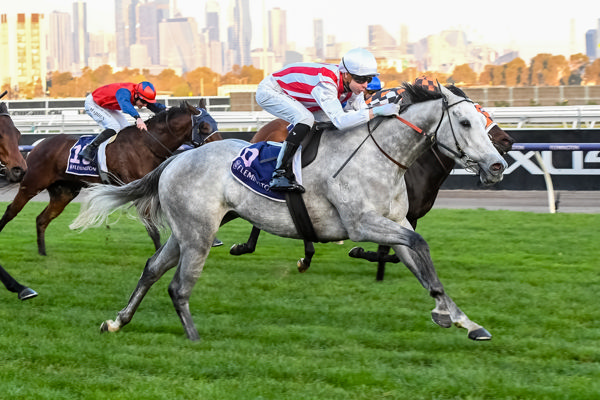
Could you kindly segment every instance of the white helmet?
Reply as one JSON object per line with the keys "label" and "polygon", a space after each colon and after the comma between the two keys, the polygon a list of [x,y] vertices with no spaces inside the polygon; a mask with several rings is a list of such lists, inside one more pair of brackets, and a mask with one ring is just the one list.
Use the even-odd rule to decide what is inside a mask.
{"label": "white helmet", "polygon": [[348,72],[354,75],[361,76],[376,76],[380,74],[377,71],[377,63],[375,57],[368,50],[360,48],[356,48],[347,52],[342,58],[339,66],[341,72]]}

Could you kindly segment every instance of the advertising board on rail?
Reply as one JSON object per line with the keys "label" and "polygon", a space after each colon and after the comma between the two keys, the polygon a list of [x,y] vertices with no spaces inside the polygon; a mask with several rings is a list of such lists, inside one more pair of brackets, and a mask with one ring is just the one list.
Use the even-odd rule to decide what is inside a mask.
{"label": "advertising board on rail", "polygon": [[[505,129],[514,138],[516,143],[538,143],[542,144],[561,143],[560,149],[544,150],[539,151],[544,166],[540,165],[535,155],[536,150],[514,150],[508,153],[505,158],[509,165],[505,172],[503,181],[490,187],[499,190],[546,190],[543,167],[549,172],[555,190],[600,190],[600,147],[590,146],[575,146],[579,144],[600,143],[600,129],[519,129],[513,130]],[[476,189],[482,187],[478,179],[464,169],[456,168],[443,185],[441,189]],[[571,150],[566,143],[572,143],[574,148],[584,148],[580,150]]]}

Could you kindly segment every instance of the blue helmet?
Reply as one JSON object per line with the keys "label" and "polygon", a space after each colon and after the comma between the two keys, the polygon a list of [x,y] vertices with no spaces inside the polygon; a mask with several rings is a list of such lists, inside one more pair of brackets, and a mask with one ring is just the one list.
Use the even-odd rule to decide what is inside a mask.
{"label": "blue helmet", "polygon": [[380,79],[376,76],[374,76],[369,84],[368,84],[366,89],[369,90],[375,90],[373,91],[381,90],[382,88]]}

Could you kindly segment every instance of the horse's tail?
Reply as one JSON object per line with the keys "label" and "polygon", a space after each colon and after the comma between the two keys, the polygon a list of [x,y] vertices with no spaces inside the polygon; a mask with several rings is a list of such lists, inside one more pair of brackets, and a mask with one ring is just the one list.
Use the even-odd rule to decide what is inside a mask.
{"label": "horse's tail", "polygon": [[131,202],[137,209],[140,220],[147,226],[157,227],[163,224],[162,213],[158,193],[158,184],[162,173],[175,157],[171,157],[162,163],[155,169],[140,179],[131,182],[122,186],[116,186],[101,184],[94,184],[84,190],[84,196],[79,214],[69,227],[74,230],[79,229],[84,230],[90,227],[97,227],[105,223],[109,215],[121,207]]}

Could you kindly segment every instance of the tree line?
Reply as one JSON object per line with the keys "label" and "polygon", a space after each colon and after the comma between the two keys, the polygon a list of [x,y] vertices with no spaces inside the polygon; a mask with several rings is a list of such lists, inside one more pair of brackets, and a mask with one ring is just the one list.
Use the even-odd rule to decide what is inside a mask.
{"label": "tree line", "polygon": [[[18,92],[11,89],[9,84],[1,86],[0,91],[9,90],[8,99],[18,99],[37,98],[47,96],[53,98],[84,97],[98,87],[109,83],[150,81],[154,84],[159,94],[181,97],[190,96],[217,96],[219,86],[230,84],[257,84],[263,79],[264,71],[250,66],[235,65],[230,72],[223,75],[218,74],[206,67],[199,67],[180,76],[172,69],[166,69],[155,75],[146,69],[124,69],[116,72],[108,65],[103,65],[93,70],[89,67],[83,68],[81,76],[74,76],[69,72],[53,71],[49,77],[45,94],[41,82],[34,82],[19,88]],[[445,74],[432,71],[419,71],[415,68],[407,68],[400,73],[394,68],[385,68],[380,70],[380,77],[386,87],[398,87],[405,81],[411,82],[422,74],[434,76],[443,84],[451,83],[462,86],[530,86],[587,85],[600,85],[600,58],[591,62],[588,56],[581,53],[570,56],[568,60],[563,56],[542,53],[535,56],[528,66],[522,58],[516,58],[502,65],[486,65],[481,73],[475,73],[468,64],[456,66],[451,74]]]}

